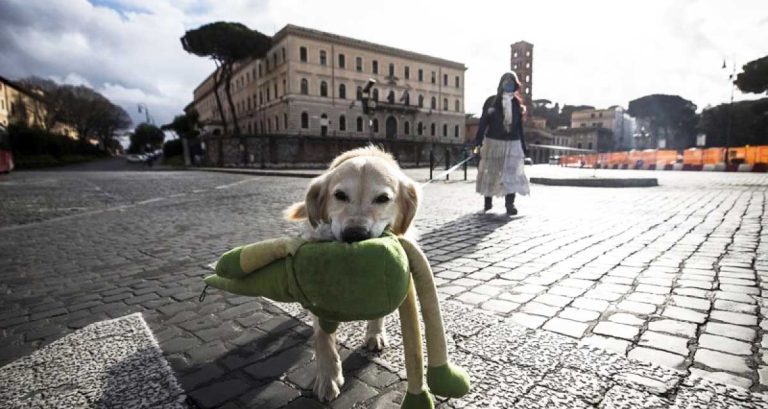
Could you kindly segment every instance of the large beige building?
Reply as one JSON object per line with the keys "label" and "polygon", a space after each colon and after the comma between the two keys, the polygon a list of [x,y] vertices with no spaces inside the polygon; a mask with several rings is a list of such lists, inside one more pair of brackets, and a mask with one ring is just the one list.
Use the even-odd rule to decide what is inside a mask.
{"label": "large beige building", "polygon": [[[41,91],[29,90],[12,81],[0,76],[0,125],[7,127],[11,124],[24,124],[30,127],[38,127],[45,128],[49,126],[48,110]],[[70,125],[59,122],[55,122],[49,130],[69,137],[73,139],[77,139],[77,131]]]}
{"label": "large beige building", "polygon": [[[231,92],[241,132],[251,135],[287,135],[326,136],[457,143],[465,143],[464,89],[465,64],[292,25],[287,25],[274,35],[272,48],[266,58],[243,61],[234,68]],[[213,73],[194,90],[194,106],[200,114],[200,120],[210,130],[221,129],[220,116],[213,91]],[[361,90],[370,78],[377,80],[371,96],[378,101],[374,115],[370,119],[363,113],[360,98]],[[223,86],[219,92],[229,128],[233,126]]]}
{"label": "large beige building", "polygon": [[634,148],[633,135],[635,133],[636,121],[633,117],[629,116],[624,109],[618,106],[614,106],[607,109],[591,109],[576,111],[571,114],[571,128],[601,128],[610,130],[612,133],[612,149],[619,150],[625,150]]}

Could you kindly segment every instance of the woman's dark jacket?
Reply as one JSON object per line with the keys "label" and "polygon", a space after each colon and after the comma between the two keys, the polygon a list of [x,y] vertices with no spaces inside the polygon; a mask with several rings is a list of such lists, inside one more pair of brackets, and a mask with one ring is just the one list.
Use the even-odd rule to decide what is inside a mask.
{"label": "woman's dark jacket", "polygon": [[485,137],[498,140],[520,140],[524,152],[527,152],[523,131],[522,111],[520,103],[517,98],[512,97],[512,107],[513,127],[508,133],[503,124],[504,116],[501,96],[491,96],[486,101],[483,108],[483,112],[478,124],[478,128],[474,143],[479,146]]}

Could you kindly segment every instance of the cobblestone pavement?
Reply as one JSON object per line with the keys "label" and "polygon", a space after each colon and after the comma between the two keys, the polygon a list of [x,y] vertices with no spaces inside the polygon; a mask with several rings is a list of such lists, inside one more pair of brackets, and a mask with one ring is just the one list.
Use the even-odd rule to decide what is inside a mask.
{"label": "cobblestone pavement", "polygon": [[[424,205],[417,221],[422,244],[431,261],[445,306],[454,357],[472,370],[477,387],[469,398],[447,402],[443,406],[590,407],[764,407],[768,370],[762,355],[768,345],[764,287],[768,266],[766,195],[768,176],[758,174],[652,173],[659,176],[661,187],[637,189],[568,188],[533,185],[532,196],[517,199],[521,215],[511,219],[499,214],[477,214],[482,201],[467,182],[436,183],[426,187]],[[18,172],[0,179],[0,364],[5,364],[92,322],[142,312],[185,388],[192,407],[326,407],[311,399],[311,331],[300,312],[257,299],[210,292],[204,303],[197,303],[204,266],[233,246],[290,232],[293,227],[278,219],[281,209],[300,198],[308,180],[194,172]],[[392,407],[403,390],[396,346],[373,358],[359,348],[359,331],[345,338],[342,354],[347,382],[343,394],[330,406],[344,408],[361,401],[364,407]],[[554,170],[535,167],[530,173]]]}

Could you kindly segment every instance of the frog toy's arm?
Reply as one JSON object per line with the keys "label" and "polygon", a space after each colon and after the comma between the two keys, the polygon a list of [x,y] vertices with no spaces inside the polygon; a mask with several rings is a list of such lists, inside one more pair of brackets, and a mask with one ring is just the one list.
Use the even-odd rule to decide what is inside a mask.
{"label": "frog toy's arm", "polygon": [[444,328],[432,271],[426,257],[416,244],[404,238],[400,238],[400,242],[407,255],[412,275],[412,282],[405,300],[400,308],[400,315],[406,359],[406,370],[408,382],[406,397],[401,407],[405,409],[412,407],[429,407],[423,399],[429,398],[424,389],[421,343],[416,306],[415,295],[418,294],[425,330],[428,359],[426,379],[429,390],[436,395],[457,398],[463,396],[469,391],[470,383],[468,374],[464,369],[453,364],[448,359]]}
{"label": "frog toy's arm", "polygon": [[234,279],[241,278],[261,268],[295,253],[299,246],[303,244],[304,240],[292,237],[279,238],[260,241],[252,244],[235,248],[225,253],[218,261],[215,268],[215,272],[218,276],[230,279]]}

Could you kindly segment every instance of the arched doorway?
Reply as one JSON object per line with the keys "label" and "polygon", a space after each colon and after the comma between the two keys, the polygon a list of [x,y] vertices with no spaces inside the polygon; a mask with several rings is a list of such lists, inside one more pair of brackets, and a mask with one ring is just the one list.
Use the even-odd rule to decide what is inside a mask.
{"label": "arched doorway", "polygon": [[397,135],[397,121],[393,116],[389,116],[386,120],[385,126],[386,132],[386,138],[389,139],[396,139]]}

